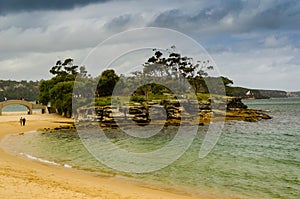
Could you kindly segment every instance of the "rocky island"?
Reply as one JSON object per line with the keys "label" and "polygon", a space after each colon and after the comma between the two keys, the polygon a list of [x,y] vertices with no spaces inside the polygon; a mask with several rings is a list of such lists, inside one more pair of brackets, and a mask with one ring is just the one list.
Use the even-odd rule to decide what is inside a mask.
{"label": "rocky island", "polygon": [[80,122],[90,121],[99,122],[100,127],[110,127],[114,128],[118,127],[118,124],[127,125],[137,124],[142,126],[151,123],[163,124],[166,126],[178,126],[182,124],[193,124],[204,125],[216,121],[239,121],[254,122],[265,119],[272,119],[264,110],[258,110],[248,109],[246,105],[242,102],[241,98],[233,97],[226,97],[226,104],[217,101],[213,102],[212,100],[202,101],[182,99],[178,100],[153,100],[148,102],[138,103],[133,103],[129,105],[117,106],[112,105],[104,106],[98,106],[84,107],[79,109],[76,119]]}

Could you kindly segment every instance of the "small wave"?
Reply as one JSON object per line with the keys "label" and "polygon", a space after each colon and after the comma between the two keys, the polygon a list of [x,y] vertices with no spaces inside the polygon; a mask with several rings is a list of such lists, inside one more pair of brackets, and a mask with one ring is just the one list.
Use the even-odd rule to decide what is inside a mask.
{"label": "small wave", "polygon": [[72,168],[72,166],[67,164],[62,165],[66,168]]}
{"label": "small wave", "polygon": [[53,165],[58,166],[62,166],[66,168],[72,168],[72,166],[67,164],[64,164],[62,165],[53,161],[51,161],[44,159],[33,156],[28,154],[22,153],[19,154],[22,156],[24,156],[29,159],[37,161],[44,163]]}

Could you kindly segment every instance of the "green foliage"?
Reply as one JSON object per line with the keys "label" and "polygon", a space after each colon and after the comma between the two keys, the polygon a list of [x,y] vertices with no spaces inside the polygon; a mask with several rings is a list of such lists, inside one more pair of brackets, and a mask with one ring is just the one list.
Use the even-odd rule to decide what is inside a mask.
{"label": "green foliage", "polygon": [[50,90],[50,98],[51,106],[55,107],[57,110],[59,114],[63,114],[67,116],[68,117],[70,117],[72,113],[72,97],[74,81],[67,81],[65,82],[60,82],[54,85]]}
{"label": "green foliage", "polygon": [[[198,93],[200,89],[203,85],[203,78],[208,76],[207,70],[213,70],[213,66],[211,65],[209,60],[199,61],[201,60],[194,61],[192,57],[183,56],[179,53],[175,52],[175,46],[171,46],[172,51],[168,51],[168,55],[164,57],[161,51],[154,49],[155,52],[153,56],[149,58],[147,62],[144,65],[144,71],[143,69],[144,74],[149,75],[156,78],[159,77],[168,77],[168,79],[172,79],[184,83],[183,78],[187,79],[195,93]],[[179,92],[186,92],[187,88],[182,84],[176,88],[180,88]]]}
{"label": "green foliage", "polygon": [[[207,80],[212,84],[216,84],[214,77],[209,77],[207,71],[213,69],[208,60],[204,61],[198,61],[194,62],[192,58],[184,56],[175,52],[175,47],[171,47],[173,52],[168,51],[166,56],[158,50],[154,50],[154,54],[144,65],[143,71],[134,71],[131,76],[126,77],[123,75],[118,76],[113,69],[104,70],[98,78],[92,78],[87,73],[84,66],[79,67],[73,64],[73,59],[69,58],[64,61],[58,60],[54,66],[50,69],[50,73],[54,76],[49,80],[44,80],[39,83],[39,101],[46,105],[50,103],[52,107],[59,113],[69,117],[72,117],[72,102],[75,109],[84,106],[96,105],[97,106],[107,106],[112,104],[112,100],[117,100],[115,104],[127,103],[129,97],[131,102],[137,102],[141,103],[148,100],[165,99],[177,98],[173,94],[180,95],[183,93],[188,97],[196,92],[199,100],[207,100],[207,94],[204,96],[198,93],[208,93]],[[234,82],[226,77],[220,77],[222,83],[227,87]],[[112,98],[113,91],[118,98]],[[118,89],[114,88],[118,82]],[[137,88],[135,88],[139,85],[143,85]],[[188,81],[183,81],[185,79]]]}
{"label": "green foliage", "polygon": [[98,97],[100,98],[96,98],[95,101],[95,106],[107,106],[111,105],[111,97]]}
{"label": "green foliage", "polygon": [[225,86],[229,86],[233,84],[233,80],[232,80],[226,77],[222,76],[221,77],[223,82]]}
{"label": "green foliage", "polygon": [[150,83],[151,89],[152,94],[157,95],[162,95],[164,93],[172,93],[169,89],[162,85],[153,83],[151,85]]}
{"label": "green foliage", "polygon": [[245,93],[249,90],[248,88],[236,87],[226,87],[226,95],[230,96],[243,97],[245,96]]}
{"label": "green foliage", "polygon": [[130,101],[136,102],[140,103],[145,101],[144,97],[142,96],[132,96],[130,99]]}
{"label": "green foliage", "polygon": [[198,93],[196,97],[197,97],[198,101],[201,101],[199,102],[204,101],[208,101],[208,100],[211,96],[211,95],[207,93],[203,94],[205,93]]}
{"label": "green foliage", "polygon": [[89,99],[94,98],[95,94],[96,80],[87,76],[77,76],[76,80],[76,84],[74,85],[74,89],[73,91],[75,96],[74,97],[84,98]]}
{"label": "green foliage", "polygon": [[22,98],[28,101],[33,101],[37,100],[39,94],[39,90],[38,88],[39,82],[37,81],[27,81],[21,80],[23,81],[4,80],[0,80],[0,101],[3,101],[5,98],[9,100],[14,100]]}
{"label": "green foliage", "polygon": [[67,81],[71,81],[76,79],[75,78],[78,73],[78,66],[74,65],[73,64],[73,59],[69,58],[62,62],[59,60],[57,61],[55,66],[54,66],[50,69],[50,73],[54,75],[60,79],[63,78]]}
{"label": "green foliage", "polygon": [[163,93],[167,93],[186,94],[192,92],[197,93],[202,92],[207,93],[208,90],[206,86],[204,78],[208,76],[208,71],[214,69],[211,65],[209,60],[201,61],[194,61],[192,57],[184,56],[176,52],[175,46],[170,47],[173,50],[166,50],[166,55],[163,54],[163,51],[153,49],[154,55],[147,60],[143,65],[144,66],[143,71],[136,71],[132,73],[133,78],[128,77],[127,80],[131,81],[133,86],[137,84],[141,86],[135,90],[135,94],[140,95],[144,95],[146,100],[148,100],[151,94],[158,95],[162,95]]}
{"label": "green foliage", "polygon": [[99,82],[97,86],[97,92],[98,96],[111,96],[113,92],[115,86],[119,79],[119,77],[115,72],[114,70],[110,69],[103,71],[99,79]]}
{"label": "green foliage", "polygon": [[[39,88],[40,92],[39,97],[39,101],[44,104],[50,103],[52,108],[56,109],[58,113],[64,115],[68,117],[72,117],[72,108],[73,90],[74,84],[76,77],[81,78],[87,78],[87,73],[84,66],[80,67],[73,64],[73,59],[69,58],[64,61],[58,60],[55,65],[50,69],[50,73],[54,75],[50,80],[45,80],[40,83]],[[87,86],[79,84],[76,86],[81,86],[84,88]],[[81,104],[86,100],[81,100]],[[85,83],[89,83],[88,79]],[[78,67],[80,70],[78,73]],[[79,95],[82,93],[76,93]],[[91,93],[87,92],[82,92],[85,93]]]}
{"label": "green foliage", "polygon": [[43,105],[47,105],[51,98],[50,97],[50,91],[51,89],[55,84],[53,80],[45,80],[41,81],[41,82],[39,86],[40,93],[38,98],[39,98],[40,103],[45,104]]}
{"label": "green foliage", "polygon": [[172,94],[168,95],[160,94],[162,95],[158,94],[150,94],[149,99],[150,100],[162,100],[173,99],[171,98],[176,97]]}

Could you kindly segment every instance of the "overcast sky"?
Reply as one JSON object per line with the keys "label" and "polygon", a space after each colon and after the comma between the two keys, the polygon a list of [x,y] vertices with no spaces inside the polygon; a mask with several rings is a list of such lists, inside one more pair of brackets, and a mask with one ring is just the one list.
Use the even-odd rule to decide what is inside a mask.
{"label": "overcast sky", "polygon": [[58,59],[74,58],[76,64],[80,65],[92,49],[101,42],[117,33],[135,28],[152,27],[158,27],[167,28],[181,32],[194,39],[205,48],[215,62],[220,73],[234,80],[235,85],[253,88],[288,90],[286,91],[300,90],[300,1],[284,0],[280,1],[272,0],[229,0],[225,1],[177,0],[152,1],[134,0],[49,0],[0,0],[0,79],[29,80],[47,79],[51,77],[49,70]]}

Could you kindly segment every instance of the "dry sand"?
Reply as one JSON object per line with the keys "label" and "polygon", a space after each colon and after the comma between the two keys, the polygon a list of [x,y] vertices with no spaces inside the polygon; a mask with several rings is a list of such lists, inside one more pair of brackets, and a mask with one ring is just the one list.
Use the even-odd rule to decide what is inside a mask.
{"label": "dry sand", "polygon": [[[154,188],[146,187],[137,183],[125,180],[96,176],[72,169],[50,165],[16,156],[8,154],[0,148],[0,198],[63,198],[103,198],[108,199],[121,198],[132,199],[130,198],[143,199],[149,198],[158,199],[178,199],[207,198],[229,198],[204,191],[198,196],[193,196],[189,193],[166,190],[159,188]],[[23,115],[20,113],[4,113],[0,118],[0,137],[1,141],[7,134],[18,134],[43,128],[53,128],[60,125],[59,122],[67,122],[73,120],[50,114],[43,114]],[[20,126],[19,119],[22,115],[27,118],[26,126]]]}

